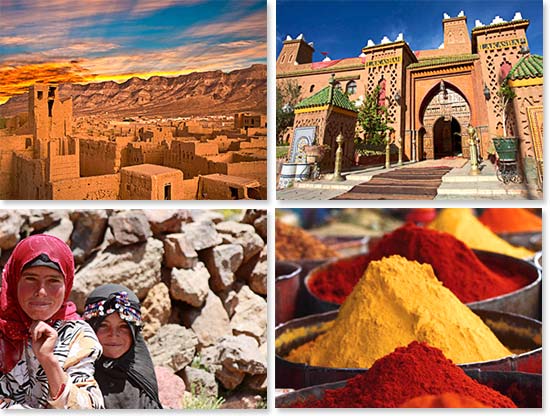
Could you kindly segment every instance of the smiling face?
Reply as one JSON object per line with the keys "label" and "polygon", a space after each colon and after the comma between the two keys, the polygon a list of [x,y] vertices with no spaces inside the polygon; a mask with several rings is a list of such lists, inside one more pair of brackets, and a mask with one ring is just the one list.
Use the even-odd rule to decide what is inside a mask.
{"label": "smiling face", "polygon": [[124,355],[132,346],[133,340],[130,328],[127,323],[120,318],[119,314],[115,312],[106,317],[101,323],[97,331],[98,338],[103,347],[103,355],[111,359],[117,359]]}
{"label": "smiling face", "polygon": [[59,310],[63,303],[65,294],[65,283],[63,275],[58,271],[46,266],[38,266],[25,269],[22,273],[17,285],[17,296],[19,304],[23,310],[31,319],[45,321],[49,319]]}

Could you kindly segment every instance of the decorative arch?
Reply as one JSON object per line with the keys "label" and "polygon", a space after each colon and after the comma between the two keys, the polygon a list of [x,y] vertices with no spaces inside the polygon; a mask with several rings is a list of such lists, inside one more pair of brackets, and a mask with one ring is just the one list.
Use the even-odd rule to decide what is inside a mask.
{"label": "decorative arch", "polygon": [[[419,119],[419,126],[424,127],[424,134],[419,144],[419,148],[423,149],[418,155],[427,159],[432,159],[446,155],[469,155],[467,135],[467,128],[471,121],[471,107],[468,100],[461,90],[451,83],[446,81],[439,80],[435,82],[434,86],[430,89],[422,101],[418,115]],[[447,142],[441,135],[446,134],[446,129],[436,128],[435,123],[441,119],[450,126],[454,119],[453,134],[460,134],[460,139],[454,136],[450,139],[451,143],[449,152],[441,152],[441,142]],[[438,148],[436,152],[435,145],[436,141],[438,144]],[[463,151],[459,151],[457,146],[461,147]]]}

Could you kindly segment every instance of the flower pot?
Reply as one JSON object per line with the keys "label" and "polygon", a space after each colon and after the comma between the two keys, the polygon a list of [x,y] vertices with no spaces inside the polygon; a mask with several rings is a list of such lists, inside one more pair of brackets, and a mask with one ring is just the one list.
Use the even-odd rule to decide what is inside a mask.
{"label": "flower pot", "polygon": [[316,162],[320,162],[323,158],[326,152],[326,148],[325,146],[317,145],[307,145],[303,147],[304,153],[306,154],[306,158],[310,157],[314,157],[317,158]]}
{"label": "flower pot", "polygon": [[499,159],[504,161],[511,160],[509,161],[516,160],[517,150],[517,145],[518,139],[514,137],[509,137],[505,138],[500,138],[492,139]]}

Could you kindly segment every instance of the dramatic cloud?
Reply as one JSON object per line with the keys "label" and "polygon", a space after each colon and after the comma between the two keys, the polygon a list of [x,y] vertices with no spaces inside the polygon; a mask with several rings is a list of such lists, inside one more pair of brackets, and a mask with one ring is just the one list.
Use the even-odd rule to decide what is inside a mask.
{"label": "dramatic cloud", "polygon": [[32,64],[15,67],[4,66],[0,68],[0,103],[6,102],[9,97],[26,92],[29,86],[37,82],[52,83],[79,83],[86,82],[89,78],[88,72],[77,63],[57,62],[52,62],[43,64]]}
{"label": "dramatic cloud", "polygon": [[[0,0],[0,14],[2,18],[0,28],[0,104],[12,95],[22,93],[35,81],[85,83],[109,80],[122,82],[134,76],[145,78],[156,75],[171,76],[200,71],[218,70],[227,71],[247,67],[255,63],[265,63],[267,59],[266,18],[266,6],[259,0],[242,0],[232,3],[201,0],[88,0],[75,4],[74,0],[50,0],[42,2],[31,0]],[[165,15],[156,11],[169,10],[173,17],[186,16],[191,5],[202,17],[200,25],[195,19],[179,25],[176,20],[167,21]]]}
{"label": "dramatic cloud", "polygon": [[190,6],[196,4],[204,3],[207,0],[138,0],[135,5],[131,10],[132,15],[146,14],[167,8],[176,5],[181,5]]}
{"label": "dramatic cloud", "polygon": [[266,36],[267,30],[267,19],[266,10],[262,10],[252,15],[233,20],[225,15],[223,21],[213,23],[204,25],[204,24],[193,26],[182,33],[184,36],[205,37],[210,36],[235,35],[251,37],[256,36]]}

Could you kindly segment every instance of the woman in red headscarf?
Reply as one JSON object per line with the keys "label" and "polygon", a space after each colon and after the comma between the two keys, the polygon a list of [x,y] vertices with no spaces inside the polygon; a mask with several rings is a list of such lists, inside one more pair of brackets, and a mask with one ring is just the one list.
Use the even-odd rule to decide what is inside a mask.
{"label": "woman in red headscarf", "polygon": [[103,408],[103,398],[94,376],[94,363],[103,351],[92,328],[80,318],[73,303],[68,301],[74,278],[74,260],[70,248],[58,238],[47,235],[34,235],[23,240],[16,246],[3,271],[0,291],[0,408],[16,407],[31,408]]}

